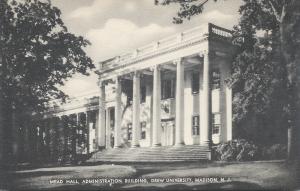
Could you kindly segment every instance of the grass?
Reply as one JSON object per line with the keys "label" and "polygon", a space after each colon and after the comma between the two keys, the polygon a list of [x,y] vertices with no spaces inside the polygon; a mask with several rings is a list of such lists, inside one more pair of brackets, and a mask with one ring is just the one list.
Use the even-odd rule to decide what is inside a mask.
{"label": "grass", "polygon": [[[211,189],[215,190],[222,189],[235,189],[239,190],[260,189],[272,189],[289,190],[295,183],[289,166],[284,161],[276,162],[258,162],[226,163],[174,163],[146,163],[142,164],[136,163],[124,164],[105,164],[93,166],[78,166],[62,167],[42,168],[27,170],[20,170],[2,175],[1,179],[5,182],[4,187],[12,189],[31,189],[67,190],[84,190],[123,189],[130,189],[139,190],[143,189],[154,190],[160,189],[169,190],[179,189],[180,190],[204,190]],[[104,177],[108,179],[113,178],[146,178],[149,180],[152,178],[174,178],[178,177],[181,178],[188,177],[193,178],[202,177],[218,177],[231,178],[228,182],[207,183],[203,182],[175,183],[163,183],[129,184],[104,184],[100,183],[88,184],[50,184],[50,180],[57,179],[76,179],[80,181],[86,178],[102,178]]]}

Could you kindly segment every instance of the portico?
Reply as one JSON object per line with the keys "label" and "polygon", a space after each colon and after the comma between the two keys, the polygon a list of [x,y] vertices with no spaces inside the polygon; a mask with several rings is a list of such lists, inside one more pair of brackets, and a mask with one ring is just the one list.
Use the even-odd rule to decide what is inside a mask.
{"label": "portico", "polygon": [[[58,148],[74,157],[96,152],[104,149],[115,154],[129,151],[128,160],[136,161],[141,160],[148,161],[147,155],[143,156],[144,151],[151,155],[153,160],[167,160],[171,158],[175,161],[210,159],[210,145],[225,142],[232,139],[232,90],[226,83],[226,79],[230,78],[232,57],[236,48],[231,41],[231,31],[209,23],[206,28],[198,27],[144,46],[125,54],[104,61],[99,64],[98,90],[92,94],[74,98],[69,103],[58,106],[54,104],[52,109],[45,115],[45,119],[37,124],[34,133],[38,138],[37,151],[42,153],[56,141],[50,137],[62,136],[64,148]],[[104,156],[103,160],[112,160],[109,156]],[[168,152],[165,157],[161,152]],[[138,154],[138,158],[133,158]],[[180,155],[184,152],[184,157]]]}
{"label": "portico", "polygon": [[[209,147],[213,141],[218,142],[231,140],[231,90],[224,82],[230,74],[231,57],[233,50],[233,46],[230,41],[231,34],[228,30],[209,24],[206,32],[203,32],[203,28],[196,28],[137,49],[130,53],[122,55],[100,63],[99,78],[100,95],[99,100],[99,108],[98,145],[110,148],[109,141],[102,141],[114,138],[114,148],[125,147],[158,147],[166,145],[182,146],[186,144],[191,145],[199,145]],[[112,108],[115,116],[108,116]],[[213,79],[216,74],[218,79]]]}

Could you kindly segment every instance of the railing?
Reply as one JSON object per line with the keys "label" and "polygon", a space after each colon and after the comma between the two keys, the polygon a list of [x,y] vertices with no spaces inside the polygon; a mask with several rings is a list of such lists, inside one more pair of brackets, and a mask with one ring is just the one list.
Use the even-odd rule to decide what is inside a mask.
{"label": "railing", "polygon": [[79,95],[75,97],[68,99],[66,103],[61,103],[60,100],[53,100],[48,103],[48,108],[49,106],[48,112],[57,112],[62,110],[69,109],[75,107],[86,107],[94,105],[98,105],[99,97],[99,92],[95,91],[93,92],[91,92]]}
{"label": "railing", "polygon": [[208,29],[205,27],[197,27],[193,28],[183,32],[182,35],[182,39],[183,41],[192,39],[199,36],[199,34],[203,35],[207,35],[208,33]]}
{"label": "railing", "polygon": [[136,59],[136,58],[146,56],[155,52],[158,51],[174,46],[174,45],[186,42],[203,38],[209,35],[216,36],[217,36],[226,40],[231,39],[232,35],[232,31],[223,28],[210,23],[209,22],[208,27],[196,27],[178,34],[174,35],[171,36],[158,41],[139,48],[138,48],[132,52],[124,54],[100,63],[100,70],[104,70],[108,69],[125,64],[131,60]]}
{"label": "railing", "polygon": [[176,43],[177,43],[177,35],[175,36],[171,36],[167,38],[163,39],[159,41],[158,40],[158,44],[157,48],[162,48],[167,47]]}
{"label": "railing", "polygon": [[211,24],[209,24],[209,34],[211,34],[226,38],[226,39],[228,38],[232,38],[232,35],[233,31],[227,29]]}

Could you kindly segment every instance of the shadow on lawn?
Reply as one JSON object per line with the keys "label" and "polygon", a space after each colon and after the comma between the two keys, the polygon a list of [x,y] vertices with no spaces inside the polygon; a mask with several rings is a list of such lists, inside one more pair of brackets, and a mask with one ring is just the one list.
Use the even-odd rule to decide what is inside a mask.
{"label": "shadow on lawn", "polygon": [[9,189],[7,188],[14,189],[18,189],[19,187],[22,183],[22,179],[25,178],[37,178],[45,176],[53,176],[66,175],[66,173],[71,173],[71,171],[39,171],[35,172],[28,172],[18,173],[12,172],[0,173],[0,190],[3,189]]}
{"label": "shadow on lawn", "polygon": [[38,171],[34,172],[29,172],[15,173],[12,175],[16,178],[32,178],[46,176],[51,176],[66,175],[70,173],[72,173],[72,171]]}

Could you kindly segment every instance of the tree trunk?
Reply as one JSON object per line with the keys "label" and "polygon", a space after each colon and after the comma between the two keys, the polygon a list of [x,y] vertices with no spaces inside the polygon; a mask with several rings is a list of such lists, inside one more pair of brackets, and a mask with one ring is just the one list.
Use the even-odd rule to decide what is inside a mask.
{"label": "tree trunk", "polygon": [[12,108],[11,105],[7,99],[3,99],[2,102],[2,107],[4,111],[3,111],[1,117],[2,115],[3,135],[2,139],[3,147],[3,156],[2,154],[4,164],[7,165],[14,163],[15,159],[13,149],[13,134],[12,130],[13,122]]}
{"label": "tree trunk", "polygon": [[295,160],[296,149],[297,140],[295,136],[296,136],[296,122],[297,118],[296,114],[297,108],[297,101],[296,99],[297,95],[294,76],[297,76],[292,72],[297,72],[292,69],[291,68],[292,62],[290,53],[286,51],[289,49],[285,46],[288,46],[285,38],[286,34],[285,32],[285,28],[286,22],[285,24],[283,20],[279,23],[280,41],[280,46],[282,61],[286,69],[287,87],[288,91],[286,95],[287,103],[289,109],[288,113],[289,113],[287,124],[287,129],[288,133],[287,140],[287,159],[293,161],[291,160]]}
{"label": "tree trunk", "polygon": [[0,164],[3,164],[4,156],[5,152],[4,154],[4,115],[3,117],[4,111],[4,102],[2,96],[2,94],[0,94]]}

